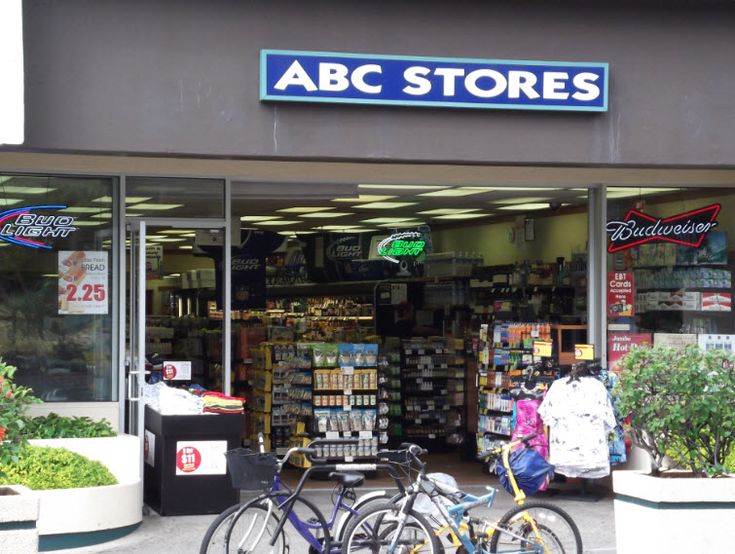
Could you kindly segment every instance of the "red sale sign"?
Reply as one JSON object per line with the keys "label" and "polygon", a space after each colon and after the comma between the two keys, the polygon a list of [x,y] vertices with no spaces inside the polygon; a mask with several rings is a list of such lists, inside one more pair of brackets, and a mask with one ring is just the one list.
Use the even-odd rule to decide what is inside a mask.
{"label": "red sale sign", "polygon": [[653,345],[652,333],[608,333],[608,369],[611,371],[620,372],[619,364],[621,360],[630,350],[632,346],[637,346],[645,344]]}
{"label": "red sale sign", "polygon": [[608,272],[608,317],[616,318],[619,317],[632,317],[634,314],[634,278],[632,272]]}
{"label": "red sale sign", "polygon": [[195,447],[187,446],[178,450],[176,456],[176,464],[179,471],[186,473],[191,473],[196,471],[199,467],[201,465],[202,459],[200,452]]}

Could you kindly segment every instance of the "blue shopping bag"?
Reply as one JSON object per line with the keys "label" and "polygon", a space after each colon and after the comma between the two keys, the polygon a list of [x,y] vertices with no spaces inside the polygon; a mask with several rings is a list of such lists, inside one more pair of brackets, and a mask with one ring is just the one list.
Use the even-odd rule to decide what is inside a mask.
{"label": "blue shopping bag", "polygon": [[[543,484],[547,478],[552,478],[554,474],[552,465],[547,462],[539,453],[531,448],[524,448],[512,452],[509,457],[509,463],[514,476],[519,487],[526,495],[532,495],[536,493]],[[500,460],[496,470],[503,488],[511,494],[514,494],[511,485],[507,470]]]}

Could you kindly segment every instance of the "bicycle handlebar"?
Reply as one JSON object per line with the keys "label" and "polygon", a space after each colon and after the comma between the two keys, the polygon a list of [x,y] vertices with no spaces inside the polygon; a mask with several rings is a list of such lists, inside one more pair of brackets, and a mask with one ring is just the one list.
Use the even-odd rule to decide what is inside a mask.
{"label": "bicycle handlebar", "polygon": [[484,460],[491,457],[496,457],[502,454],[504,448],[509,448],[521,444],[529,445],[529,442],[538,436],[538,433],[533,433],[517,439],[501,447],[485,451],[477,455],[477,460]]}

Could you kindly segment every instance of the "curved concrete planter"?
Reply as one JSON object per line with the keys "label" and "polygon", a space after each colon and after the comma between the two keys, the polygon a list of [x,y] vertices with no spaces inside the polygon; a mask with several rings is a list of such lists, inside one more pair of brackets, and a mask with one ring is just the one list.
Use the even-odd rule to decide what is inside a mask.
{"label": "curved concrete planter", "polygon": [[732,551],[735,540],[735,478],[702,479],[688,478],[663,478],[650,476],[639,471],[613,471],[615,523],[617,554],[665,554],[689,552],[702,554]]}
{"label": "curved concrete planter", "polygon": [[38,531],[36,527],[39,510],[39,501],[37,493],[23,486],[15,485],[0,486],[0,551],[5,552],[33,553],[38,552]]}
{"label": "curved concrete planter", "polygon": [[31,444],[39,446],[62,447],[102,463],[116,476],[118,485],[73,489],[36,491],[40,499],[40,512],[37,526],[40,537],[40,550],[78,547],[112,540],[135,530],[142,520],[142,486],[139,475],[140,453],[140,442],[138,438],[130,435],[121,435],[116,437],[73,439],[50,439],[30,440]]}

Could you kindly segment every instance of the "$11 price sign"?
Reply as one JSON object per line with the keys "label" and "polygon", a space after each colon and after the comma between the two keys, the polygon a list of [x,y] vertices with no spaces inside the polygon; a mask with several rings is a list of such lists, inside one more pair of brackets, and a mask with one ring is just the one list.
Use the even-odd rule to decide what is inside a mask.
{"label": "$11 price sign", "polygon": [[104,251],[58,251],[58,269],[59,273],[58,290],[58,307],[60,315],[79,314],[108,314],[108,253]]}

